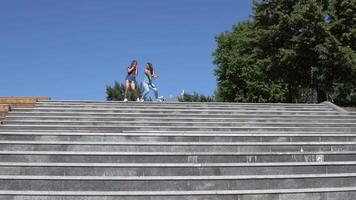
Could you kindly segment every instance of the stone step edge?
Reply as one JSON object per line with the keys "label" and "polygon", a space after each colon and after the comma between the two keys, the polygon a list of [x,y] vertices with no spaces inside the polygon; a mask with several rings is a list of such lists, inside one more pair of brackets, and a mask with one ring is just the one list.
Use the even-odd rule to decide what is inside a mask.
{"label": "stone step edge", "polygon": [[185,130],[181,131],[177,130],[125,130],[114,132],[95,132],[93,131],[89,132],[85,132],[86,130],[79,131],[61,130],[51,129],[53,130],[20,130],[12,129],[2,130],[0,127],[0,133],[9,134],[15,134],[13,135],[24,133],[39,133],[72,134],[87,134],[85,133],[92,134],[121,134],[119,133],[128,134],[141,134],[139,133],[156,134],[162,133],[169,134],[175,134],[179,133],[188,134],[217,134],[215,135],[224,134],[266,134],[264,135],[273,134],[284,134],[288,136],[288,134],[332,134],[336,135],[341,134],[355,134],[351,132],[343,133],[332,131],[326,131],[320,132],[322,131],[308,130],[269,130],[226,130],[228,131],[220,130],[215,131],[209,130]]}
{"label": "stone step edge", "polygon": [[332,109],[341,113],[345,113],[349,112],[344,109],[330,102],[326,101],[323,101],[325,102],[320,103],[325,105]]}
{"label": "stone step edge", "polygon": [[153,107],[160,107],[158,106],[167,107],[222,107],[239,107],[268,108],[272,108],[276,107],[285,108],[327,108],[331,109],[329,105],[323,104],[294,104],[290,105],[268,104],[261,104],[263,103],[255,104],[205,104],[205,102],[201,102],[197,104],[191,104],[171,103],[167,103],[161,102],[163,103],[149,102],[133,102],[129,104],[123,103],[70,103],[36,102],[36,106],[45,107],[59,107],[64,106],[62,107],[75,106],[87,107],[100,106],[115,106],[122,107],[126,106]]}
{"label": "stone step edge", "polygon": [[38,115],[32,115],[35,114],[39,114],[43,115],[52,114],[52,116],[60,116],[63,114],[67,114],[64,116],[70,116],[91,115],[101,116],[110,115],[123,116],[127,115],[144,116],[153,116],[157,117],[157,115],[160,116],[215,116],[219,116],[250,117],[258,117],[262,116],[267,117],[273,117],[277,116],[286,117],[294,117],[298,118],[305,117],[323,117],[328,118],[333,117],[343,117],[353,119],[356,117],[352,115],[350,115],[351,112],[346,114],[342,113],[335,113],[335,115],[327,115],[321,114],[315,115],[311,114],[303,115],[295,115],[293,114],[289,115],[285,115],[275,114],[269,115],[268,113],[258,114],[240,114],[236,113],[230,114],[206,114],[198,113],[194,114],[184,113],[185,114],[177,113],[153,113],[155,114],[149,113],[132,113],[104,112],[100,113],[90,112],[42,112],[38,111],[34,112],[25,112],[17,111],[15,112],[9,112],[8,115],[11,116],[13,114],[19,115],[18,114],[30,116],[40,116]]}
{"label": "stone step edge", "polygon": [[277,106],[273,107],[261,107],[239,106],[228,106],[230,107],[222,106],[196,106],[192,107],[186,106],[185,107],[179,106],[85,106],[81,106],[39,106],[27,108],[14,108],[14,110],[129,110],[130,108],[136,110],[165,110],[169,111],[174,110],[188,111],[193,110],[200,110],[207,111],[211,110],[213,111],[217,110],[228,111],[230,110],[245,111],[294,111],[327,112],[338,111],[326,106],[324,107],[281,107]]}
{"label": "stone step edge", "polygon": [[279,155],[277,156],[290,155],[313,155],[321,157],[325,155],[356,155],[356,151],[329,151],[307,152],[296,152],[298,151],[292,152],[121,152],[99,151],[0,151],[0,155],[44,155],[49,156],[47,155],[83,156],[272,156]]}
{"label": "stone step edge", "polygon": [[[183,113],[190,112],[202,112],[200,113],[208,112],[215,113],[213,112],[244,113],[322,113],[335,114],[339,114],[339,112],[334,110],[322,110],[318,111],[298,110],[238,110],[228,109],[224,110],[218,109],[203,109],[205,110],[199,109],[155,109],[147,108],[143,109],[139,109],[127,107],[127,109],[105,109],[101,108],[93,109],[81,108],[83,109],[69,108],[45,108],[37,107],[35,108],[16,108],[12,109],[12,112],[23,111],[31,112],[44,111],[50,112],[57,111],[67,112],[69,111],[76,112],[74,111],[86,113],[87,112],[104,112],[109,113],[109,111],[121,111],[115,113],[119,113],[128,110],[132,112],[134,111],[136,112],[145,111],[146,113],[150,111],[153,112],[167,112],[165,113],[179,112]],[[341,113],[346,115],[349,113]]]}
{"label": "stone step edge", "polygon": [[59,163],[37,162],[0,162],[0,167],[89,167],[87,168],[96,167],[104,168],[107,167],[112,167],[121,168],[125,167],[146,168],[191,168],[214,167],[287,167],[320,166],[351,166],[356,165],[356,161],[335,161],[333,162],[279,162],[257,163]]}
{"label": "stone step edge", "polygon": [[249,180],[272,179],[301,179],[312,178],[310,179],[319,178],[345,178],[356,177],[356,173],[331,173],[329,174],[298,174],[278,175],[272,174],[274,175],[234,175],[212,176],[54,176],[22,175],[0,175],[0,180],[52,180],[77,181],[120,181],[124,180],[129,181],[174,181],[178,180],[179,181],[184,180],[188,181],[201,180]]}
{"label": "stone step edge", "polygon": [[[280,131],[276,130],[270,131],[263,130],[255,131],[249,131],[251,130],[245,131],[222,131],[202,130],[198,131],[194,130],[185,130],[181,131],[177,130],[125,130],[116,133],[169,133],[173,134],[180,133],[209,133],[213,134],[228,133],[246,133],[271,134],[276,133],[289,135],[287,134],[297,134],[304,133],[309,134],[313,133],[322,134],[343,134],[343,133],[332,131],[318,132],[320,131],[305,131],[307,130],[299,131],[301,130],[291,131],[292,130],[284,131],[286,130]],[[27,130],[23,132],[33,132],[35,131],[30,131]],[[38,131],[35,132],[45,132],[40,130]],[[10,131],[9,131],[9,133],[15,133]],[[78,133],[84,133],[82,132],[75,132]],[[349,134],[354,134],[352,133],[346,133]],[[92,133],[94,132],[89,132]]]}
{"label": "stone step edge", "polygon": [[169,129],[174,128],[175,129],[179,128],[188,129],[240,129],[266,129],[264,130],[273,129],[295,129],[299,130],[304,129],[323,129],[328,130],[332,128],[337,128],[341,131],[346,130],[356,129],[356,124],[351,124],[355,126],[351,127],[337,127],[333,126],[329,127],[325,126],[326,127],[314,126],[305,127],[301,126],[300,127],[288,126],[272,126],[274,127],[264,126],[147,126],[139,125],[132,127],[134,126],[113,126],[105,125],[107,126],[99,125],[101,126],[89,125],[47,125],[43,124],[33,125],[11,124],[5,124],[0,127],[7,128],[50,128],[48,129],[55,128],[73,128],[92,129],[90,128],[97,129],[103,129],[101,128],[109,129],[113,129],[118,128],[130,130],[128,129],[151,129],[155,128],[159,129],[166,128],[164,129],[171,128]]}
{"label": "stone step edge", "polygon": [[[185,116],[175,117],[161,117],[153,116],[151,117],[147,116],[141,117],[143,116],[136,116],[135,120],[139,119],[140,120],[145,120],[147,119],[151,121],[158,120],[194,120],[237,120],[235,121],[242,120],[261,120],[265,121],[276,120],[290,121],[294,120],[301,121],[343,121],[356,121],[356,118],[346,117],[348,118],[341,118],[340,120],[339,116],[335,116],[335,118],[320,118],[314,119],[298,117],[294,116],[294,118],[290,117],[286,118],[286,116],[279,116],[281,117],[272,116],[267,119],[264,117],[258,117],[260,118],[246,116],[245,118],[223,117],[208,118],[206,117],[189,117]],[[11,115],[6,117],[6,119],[23,118],[27,120],[40,120],[37,118],[54,119],[62,119],[60,120],[66,119],[68,120],[75,119],[76,121],[80,119],[98,119],[96,120],[105,119],[111,119],[113,120],[126,119],[125,121],[131,120],[127,117],[122,116],[120,117],[108,117],[96,116],[98,117],[92,116],[56,116],[50,115],[46,116],[30,115],[22,115],[24,116],[18,115]]]}
{"label": "stone step edge", "polygon": [[5,195],[28,196],[95,196],[157,196],[191,196],[214,195],[247,195],[270,194],[287,194],[310,193],[317,193],[352,192],[356,191],[356,187],[330,187],[326,188],[314,188],[292,189],[254,190],[212,190],[190,191],[40,191],[4,190],[0,190],[0,195]]}
{"label": "stone step edge", "polygon": [[316,142],[267,142],[269,141],[263,142],[111,142],[99,141],[101,142],[93,141],[31,141],[25,140],[27,141],[17,140],[0,140],[0,144],[7,145],[67,145],[90,145],[113,146],[316,146],[351,145],[356,145],[356,141],[344,141],[338,142],[334,141]]}
{"label": "stone step edge", "polygon": [[314,193],[347,192],[351,192],[356,191],[356,187],[331,187],[327,188],[320,188],[286,189],[260,190],[220,190],[186,191],[28,191],[0,190],[0,195],[5,195],[28,196],[191,196],[214,195],[247,195],[270,194],[287,194],[310,193]]}
{"label": "stone step edge", "polygon": [[[229,110],[242,111],[286,111],[304,111],[317,112],[336,111],[326,106],[324,107],[280,107],[243,107],[231,106],[227,107],[223,106],[197,106],[193,107],[171,106],[160,106],[162,105],[156,106],[139,106],[135,105],[130,108],[137,110],[179,110],[183,111],[198,110],[207,111],[212,110],[231,111]],[[79,110],[112,110],[110,109],[116,110],[120,109],[127,110],[131,107],[128,106],[78,106],[80,105],[75,106],[38,106],[31,108],[34,110],[72,110],[70,109]],[[14,110],[24,110],[19,108]]]}
{"label": "stone step edge", "polygon": [[310,107],[317,106],[325,106],[325,104],[321,103],[253,103],[231,102],[175,102],[169,101],[161,102],[151,101],[139,102],[131,101],[127,102],[119,101],[103,101],[81,100],[58,100],[44,101],[40,100],[35,103],[39,104],[43,104],[64,105],[90,105],[94,104],[109,105],[134,105],[132,104],[143,105],[147,104],[150,105],[204,105],[230,105],[251,106],[255,106],[253,105],[262,106],[312,106]]}
{"label": "stone step edge", "polygon": [[302,125],[306,124],[307,125],[313,124],[314,125],[323,125],[328,124],[328,125],[332,124],[343,125],[355,125],[356,127],[356,123],[331,122],[327,123],[313,122],[270,122],[250,122],[252,121],[242,122],[236,120],[236,122],[208,122],[204,121],[200,122],[189,121],[185,122],[178,121],[136,121],[138,120],[130,121],[73,121],[67,120],[69,121],[61,120],[9,120],[7,119],[3,122],[22,123],[44,123],[42,124],[49,123],[59,123],[63,124],[68,123],[79,123],[77,124],[84,123],[93,123],[124,124],[137,124],[141,123],[156,124],[259,124],[263,125],[268,124],[274,124],[291,125],[295,124]]}
{"label": "stone step edge", "polygon": [[[315,105],[319,105],[321,104],[301,103],[254,103],[245,103],[225,102],[169,102],[165,101],[167,102],[161,102],[164,104],[220,104],[239,105],[307,105],[311,106]],[[39,103],[86,103],[109,103],[107,104],[115,103],[119,103],[126,104],[131,103],[133,104],[138,102],[129,102],[117,101],[97,100],[40,100],[36,102]],[[160,104],[157,102],[140,102],[138,103],[156,104]]]}
{"label": "stone step edge", "polygon": [[140,132],[136,133],[134,132],[112,133],[80,133],[72,132],[74,133],[68,132],[61,133],[55,132],[0,132],[0,135],[7,136],[91,136],[115,136],[119,137],[126,136],[133,137],[131,136],[140,137],[199,137],[332,137],[336,138],[341,137],[356,137],[356,133],[336,133],[338,132],[330,133],[281,133],[252,133],[248,132],[244,133],[225,133],[227,132],[221,133],[213,132],[193,133],[195,132],[189,133],[178,133],[180,132],[175,133],[155,132],[150,133]]}

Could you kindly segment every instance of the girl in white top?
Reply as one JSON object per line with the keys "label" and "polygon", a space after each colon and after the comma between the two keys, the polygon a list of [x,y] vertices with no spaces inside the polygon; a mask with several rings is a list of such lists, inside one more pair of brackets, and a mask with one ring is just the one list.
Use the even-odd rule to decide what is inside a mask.
{"label": "girl in white top", "polygon": [[144,99],[151,89],[152,91],[153,89],[155,96],[156,100],[161,102],[163,101],[163,97],[158,97],[158,91],[156,87],[153,83],[153,80],[157,78],[158,78],[158,74],[157,74],[154,72],[152,64],[148,62],[146,65],[145,74],[143,84],[144,91],[142,96],[141,101],[144,101]]}

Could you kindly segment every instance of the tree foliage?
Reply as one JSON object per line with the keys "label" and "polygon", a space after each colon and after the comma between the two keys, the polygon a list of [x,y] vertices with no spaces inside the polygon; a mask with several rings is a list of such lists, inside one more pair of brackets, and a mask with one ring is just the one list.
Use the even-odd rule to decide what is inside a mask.
{"label": "tree foliage", "polygon": [[[114,85],[112,86],[106,86],[106,100],[111,101],[123,101],[124,99],[125,89],[125,85],[115,81]],[[142,85],[140,84],[139,83],[136,87],[139,97],[143,96],[142,95],[144,90]],[[128,100],[133,101],[135,101],[134,95],[130,92],[128,94]],[[145,101],[149,101],[152,99],[148,98],[145,98]]]}
{"label": "tree foliage", "polygon": [[218,85],[217,94],[219,100],[233,102],[233,101],[242,102],[274,102],[285,101],[286,86],[282,83],[268,79],[267,74],[264,73],[262,67],[264,65],[263,61],[257,62],[258,50],[253,46],[256,46],[256,38],[254,30],[255,23],[251,22],[245,22],[235,25],[232,32],[227,32],[220,35],[216,38],[218,46],[214,54],[215,58],[215,62],[219,67],[215,70],[215,74],[218,78]]}
{"label": "tree foliage", "polygon": [[185,93],[179,97],[178,96],[178,101],[181,102],[213,102],[215,101],[215,97],[213,96],[207,96],[200,94],[196,92],[191,93],[193,94],[187,93]]}
{"label": "tree foliage", "polygon": [[356,76],[356,53],[355,49],[356,33],[356,0],[263,0],[254,2],[254,11],[253,20],[241,23],[233,27],[231,31],[216,36],[217,48],[214,53],[217,68],[215,72],[218,82],[218,98],[224,101],[255,102],[307,102],[331,100],[341,104],[355,104],[354,97]]}
{"label": "tree foliage", "polygon": [[334,89],[333,97],[336,103],[340,105],[356,105],[356,37],[356,0],[333,0],[330,5],[329,11],[330,23],[330,31],[334,38],[335,45],[338,51],[332,55],[325,55],[328,57],[334,57],[338,58],[338,62],[343,63],[350,63],[347,67],[340,68],[334,73],[339,73],[340,78],[336,81]]}

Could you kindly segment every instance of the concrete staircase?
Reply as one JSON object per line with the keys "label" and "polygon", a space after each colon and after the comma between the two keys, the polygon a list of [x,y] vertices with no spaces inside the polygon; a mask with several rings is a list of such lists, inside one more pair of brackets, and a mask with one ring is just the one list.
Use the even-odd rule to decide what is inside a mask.
{"label": "concrete staircase", "polygon": [[313,200],[356,200],[356,115],[348,113],[329,103],[317,104],[241,104],[219,103],[132,103],[89,101],[43,101],[37,103],[35,108],[16,108],[7,114],[4,125],[0,126],[0,199],[13,200],[39,200],[43,199],[68,200],[88,199],[93,200],[130,199],[171,199],[274,200],[294,200],[298,199]]}

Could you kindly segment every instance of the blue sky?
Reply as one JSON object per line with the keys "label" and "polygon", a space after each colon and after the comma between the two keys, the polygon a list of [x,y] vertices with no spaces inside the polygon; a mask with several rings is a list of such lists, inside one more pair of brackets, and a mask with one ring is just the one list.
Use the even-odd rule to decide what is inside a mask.
{"label": "blue sky", "polygon": [[248,20],[252,9],[252,0],[50,0],[0,0],[0,96],[48,96],[54,99],[86,99],[101,100],[105,99],[105,85],[113,85],[115,80],[123,82],[126,74],[127,67],[133,58],[139,61],[140,82],[143,78],[142,72],[146,62],[151,62],[160,76],[156,81],[160,94],[166,97],[173,95],[179,95],[183,89],[188,92],[194,91],[207,95],[212,95],[216,87],[216,79],[214,75],[213,52],[216,47],[215,36],[220,33],[230,29],[235,24],[241,21]]}

